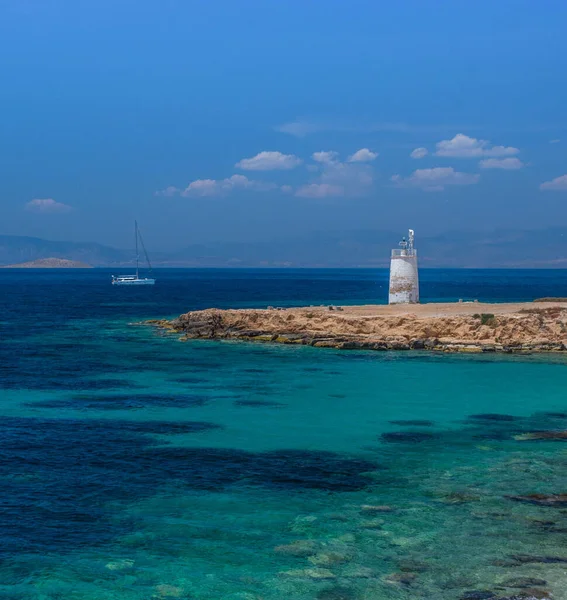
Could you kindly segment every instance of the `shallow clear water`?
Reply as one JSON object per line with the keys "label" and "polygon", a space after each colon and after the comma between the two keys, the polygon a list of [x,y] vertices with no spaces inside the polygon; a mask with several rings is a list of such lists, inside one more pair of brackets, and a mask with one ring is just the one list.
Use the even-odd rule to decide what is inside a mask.
{"label": "shallow clear water", "polygon": [[[533,586],[565,598],[566,557],[567,515],[563,510],[513,502],[509,495],[567,491],[567,455],[561,442],[518,442],[513,435],[527,431],[567,428],[566,361],[560,356],[450,356],[422,353],[369,353],[235,343],[182,342],[135,323],[145,318],[168,316],[198,307],[372,302],[382,298],[383,273],[352,271],[163,271],[152,290],[111,288],[105,272],[25,272],[0,273],[0,288],[3,300],[0,355],[0,598],[51,599],[172,598],[266,600],[278,598],[305,599],[460,598],[488,591],[505,598],[523,591],[508,580],[529,577],[547,581]],[[508,300],[567,294],[560,272],[424,271],[424,296],[434,299],[474,298]]]}

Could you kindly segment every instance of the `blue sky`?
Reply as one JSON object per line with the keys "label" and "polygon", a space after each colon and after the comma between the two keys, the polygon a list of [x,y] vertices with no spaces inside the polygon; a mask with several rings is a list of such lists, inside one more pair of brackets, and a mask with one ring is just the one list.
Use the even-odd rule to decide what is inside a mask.
{"label": "blue sky", "polygon": [[565,223],[567,209],[567,157],[567,3],[556,1],[434,1],[402,0],[398,2],[318,0],[255,1],[3,0],[0,4],[0,77],[3,83],[0,99],[1,233],[73,240],[94,240],[118,246],[128,245],[132,219],[138,218],[150,246],[163,250],[194,242],[260,240],[327,230],[386,229],[438,233],[452,229],[543,228]]}

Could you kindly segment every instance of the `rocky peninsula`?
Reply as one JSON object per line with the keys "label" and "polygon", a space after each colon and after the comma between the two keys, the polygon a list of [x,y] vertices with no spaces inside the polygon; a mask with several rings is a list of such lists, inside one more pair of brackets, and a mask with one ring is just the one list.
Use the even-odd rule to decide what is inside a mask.
{"label": "rocky peninsula", "polygon": [[306,345],[317,347],[343,349],[396,350],[423,350],[454,352],[502,352],[509,353],[544,352],[567,352],[567,299],[543,299],[535,302],[490,304],[475,302],[437,303],[409,305],[321,306],[317,307],[250,309],[211,309],[189,312],[171,320],[156,320],[148,322],[163,330],[180,335],[181,340],[196,339],[237,340],[256,342]]}
{"label": "rocky peninsula", "polygon": [[64,268],[77,269],[92,268],[92,266],[83,262],[65,259],[50,257],[52,258],[44,258],[22,263],[5,265],[0,268],[29,269],[48,268],[59,269]]}

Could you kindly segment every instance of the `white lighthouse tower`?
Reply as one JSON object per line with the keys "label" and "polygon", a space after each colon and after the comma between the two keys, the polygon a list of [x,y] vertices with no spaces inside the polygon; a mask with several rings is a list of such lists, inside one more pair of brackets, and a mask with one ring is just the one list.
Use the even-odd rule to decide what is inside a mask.
{"label": "white lighthouse tower", "polygon": [[392,249],[391,259],[389,289],[389,304],[414,303],[419,303],[419,287],[417,257],[417,252],[414,246],[414,231],[410,229],[407,242],[405,238],[399,243],[400,249]]}

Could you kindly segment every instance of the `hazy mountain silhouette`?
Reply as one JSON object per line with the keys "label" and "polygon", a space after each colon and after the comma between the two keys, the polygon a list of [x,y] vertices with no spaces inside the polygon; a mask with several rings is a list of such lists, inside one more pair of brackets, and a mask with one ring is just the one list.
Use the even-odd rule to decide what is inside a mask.
{"label": "hazy mountain silhouette", "polygon": [[[315,233],[310,235],[281,237],[268,242],[242,242],[194,244],[172,252],[150,252],[154,266],[208,267],[383,267],[388,265],[390,250],[397,246],[400,236],[397,232],[358,230],[359,231]],[[517,230],[502,230],[490,232],[454,232],[433,236],[417,235],[416,242],[421,267],[567,267],[567,227],[533,231]],[[133,263],[133,250],[117,249],[95,243],[49,241],[37,238],[16,236],[0,236],[0,264],[5,265],[52,257],[84,262],[94,266],[125,266]]]}

